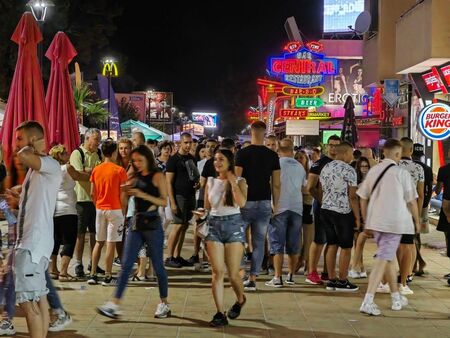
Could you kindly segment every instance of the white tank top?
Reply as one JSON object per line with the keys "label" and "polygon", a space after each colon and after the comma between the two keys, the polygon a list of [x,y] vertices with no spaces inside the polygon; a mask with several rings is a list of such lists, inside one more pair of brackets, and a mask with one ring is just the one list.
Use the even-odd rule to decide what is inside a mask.
{"label": "white tank top", "polygon": [[[225,216],[232,215],[240,213],[240,209],[236,204],[233,206],[229,206],[225,205],[226,195],[226,188],[228,181],[226,180],[222,180],[217,178],[209,177],[207,182],[208,186],[208,195],[209,201],[211,206],[210,215],[215,216]],[[243,178],[238,178],[238,181],[242,179]]]}

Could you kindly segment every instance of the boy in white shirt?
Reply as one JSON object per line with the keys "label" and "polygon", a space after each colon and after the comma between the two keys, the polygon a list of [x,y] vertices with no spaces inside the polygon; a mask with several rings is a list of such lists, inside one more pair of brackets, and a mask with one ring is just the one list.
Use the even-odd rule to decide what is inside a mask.
{"label": "boy in white shirt", "polygon": [[372,168],[356,193],[360,196],[361,211],[365,224],[365,233],[373,234],[378,247],[375,259],[375,264],[370,275],[368,288],[359,312],[380,316],[381,312],[374,302],[374,295],[383,275],[387,277],[391,292],[392,304],[391,309],[398,311],[408,304],[407,298],[400,295],[397,283],[394,262],[402,234],[414,234],[413,218],[417,230],[420,225],[416,200],[417,192],[410,174],[404,169],[398,166],[402,152],[402,145],[398,140],[388,139],[384,146],[385,159],[379,164]]}

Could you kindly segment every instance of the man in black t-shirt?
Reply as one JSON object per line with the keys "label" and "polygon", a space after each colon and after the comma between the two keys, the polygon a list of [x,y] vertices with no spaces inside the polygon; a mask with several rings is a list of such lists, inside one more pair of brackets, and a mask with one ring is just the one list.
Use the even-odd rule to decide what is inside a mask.
{"label": "man in black t-shirt", "polygon": [[322,197],[322,189],[319,180],[320,174],[324,166],[333,160],[337,154],[335,146],[341,144],[341,139],[336,135],[332,135],[328,140],[327,149],[328,147],[328,156],[324,155],[318,161],[314,162],[310,169],[307,181],[307,189],[314,198],[313,208],[315,229],[314,240],[310,247],[310,253],[309,251],[310,258],[308,264],[308,274],[305,282],[312,284],[322,284],[323,281],[328,280],[328,276],[326,268],[326,263],[324,259],[324,271],[320,277],[318,274],[317,267],[323,248],[326,243],[326,237],[324,225],[320,221],[320,212]]}
{"label": "man in black t-shirt", "polygon": [[[439,169],[437,179],[437,184],[435,188],[435,193],[439,195],[443,187],[443,192],[442,207],[440,213],[439,221],[436,229],[439,231],[444,232],[446,240],[447,248],[447,255],[450,259],[450,163],[449,163]],[[450,286],[450,272],[443,277],[447,279]]]}
{"label": "man in black t-shirt", "polygon": [[[432,193],[433,181],[433,173],[431,168],[420,160],[424,155],[424,146],[419,143],[415,143],[413,146],[412,160],[423,168],[425,181],[424,182],[424,198],[422,208],[421,217],[421,228],[424,232],[428,232],[429,221],[428,214],[429,205]],[[422,276],[425,272],[423,270],[426,264],[420,253],[421,246],[421,242],[420,233],[416,235],[416,247],[417,257],[416,261],[414,265],[414,274],[418,276]],[[417,269],[417,264],[419,265]]]}
{"label": "man in black t-shirt", "polygon": [[278,155],[264,145],[264,139],[266,127],[265,123],[261,121],[257,121],[252,124],[251,129],[252,145],[242,149],[237,153],[236,158],[235,172],[236,176],[245,178],[248,185],[248,191],[247,202],[244,208],[241,209],[241,213],[244,220],[251,228],[253,250],[251,262],[251,267],[249,279],[243,283],[245,290],[250,291],[256,290],[256,278],[260,271],[264,255],[264,247],[267,230],[272,212],[271,199],[276,210],[279,200],[281,184],[280,181],[280,165]]}
{"label": "man in black t-shirt", "polygon": [[194,157],[189,153],[192,141],[192,136],[188,133],[182,133],[180,140],[180,147],[178,151],[174,156],[170,157],[167,163],[166,176],[170,205],[173,215],[173,226],[168,239],[168,251],[169,255],[165,262],[165,266],[179,268],[183,266],[193,266],[193,264],[187,261],[180,256],[189,220],[192,218],[192,212],[195,208],[195,193],[199,186],[199,176]]}

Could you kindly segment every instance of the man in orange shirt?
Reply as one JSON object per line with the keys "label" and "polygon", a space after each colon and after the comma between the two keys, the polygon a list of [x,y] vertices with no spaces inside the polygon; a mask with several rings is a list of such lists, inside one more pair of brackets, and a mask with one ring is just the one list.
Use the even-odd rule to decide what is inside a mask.
{"label": "man in orange shirt", "polygon": [[[95,272],[97,267],[103,246],[107,241],[105,262],[106,266],[105,280],[102,283],[103,286],[115,285],[117,280],[112,278],[112,266],[116,243],[122,240],[124,228],[124,216],[126,212],[128,195],[121,191],[121,185],[126,183],[127,179],[126,171],[120,166],[115,164],[117,155],[117,144],[113,141],[108,140],[103,143],[101,149],[105,159],[103,163],[94,168],[91,175],[91,191],[92,199],[96,206],[96,242],[92,256],[92,267],[91,271]],[[94,285],[98,284],[98,276],[94,273],[88,278],[88,284]]]}

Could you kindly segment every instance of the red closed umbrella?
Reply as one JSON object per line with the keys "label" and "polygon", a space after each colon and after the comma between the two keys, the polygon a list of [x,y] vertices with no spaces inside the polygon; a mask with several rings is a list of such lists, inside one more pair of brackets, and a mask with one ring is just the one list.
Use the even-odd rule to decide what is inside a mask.
{"label": "red closed umbrella", "polygon": [[8,167],[10,166],[15,144],[15,128],[24,121],[33,120],[37,121],[41,124],[45,131],[46,140],[48,145],[47,119],[44,95],[44,90],[42,78],[37,55],[37,45],[42,39],[42,35],[34,18],[30,12],[26,12],[22,16],[11,38],[11,40],[19,45],[18,57],[14,74],[10,89],[1,132],[1,139],[5,160]]}
{"label": "red closed umbrella", "polygon": [[77,54],[75,49],[66,34],[62,32],[58,32],[55,36],[45,55],[51,62],[51,72],[45,100],[47,111],[49,115],[48,122],[49,136],[50,144],[54,144],[59,143],[64,145],[69,153],[78,147],[80,142],[78,128],[75,106],[72,88],[68,70],[68,65]]}

